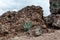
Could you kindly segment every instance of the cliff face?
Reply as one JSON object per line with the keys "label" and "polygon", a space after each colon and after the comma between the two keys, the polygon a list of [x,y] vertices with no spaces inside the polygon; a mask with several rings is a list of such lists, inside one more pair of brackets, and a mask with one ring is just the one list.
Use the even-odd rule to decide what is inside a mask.
{"label": "cliff face", "polygon": [[[40,29],[46,29],[46,24],[43,18],[43,11],[41,7],[40,6],[36,6],[32,5],[33,6],[28,6],[18,11],[19,12],[13,11],[8,11],[1,16],[0,17],[0,34],[4,36],[5,35],[10,34],[14,33],[12,34],[20,32],[26,29],[27,31],[27,29],[30,30],[31,28],[31,31],[34,30],[35,35],[41,35],[39,34],[43,32],[41,32],[42,30]],[[37,29],[38,29],[38,30],[37,31]],[[41,30],[41,31],[40,32],[40,30]],[[37,32],[39,33],[36,33]],[[32,34],[33,34],[33,33],[32,32]]]}

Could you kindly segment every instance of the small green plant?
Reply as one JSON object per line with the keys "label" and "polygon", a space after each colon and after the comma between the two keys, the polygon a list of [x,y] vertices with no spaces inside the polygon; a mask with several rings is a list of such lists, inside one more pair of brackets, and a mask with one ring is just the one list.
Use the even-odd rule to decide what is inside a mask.
{"label": "small green plant", "polygon": [[24,25],[24,29],[25,31],[29,30],[32,26],[32,23],[28,21],[25,21]]}

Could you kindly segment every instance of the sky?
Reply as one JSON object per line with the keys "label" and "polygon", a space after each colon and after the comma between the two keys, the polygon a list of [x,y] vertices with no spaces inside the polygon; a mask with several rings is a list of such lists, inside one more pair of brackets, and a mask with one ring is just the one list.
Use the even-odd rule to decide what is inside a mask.
{"label": "sky", "polygon": [[48,16],[50,14],[49,5],[50,7],[49,2],[49,0],[0,0],[0,14],[1,16],[4,12],[9,11],[15,11],[13,10],[17,11],[20,10],[25,7],[28,6],[34,5],[39,6],[41,6],[43,9],[44,16]]}

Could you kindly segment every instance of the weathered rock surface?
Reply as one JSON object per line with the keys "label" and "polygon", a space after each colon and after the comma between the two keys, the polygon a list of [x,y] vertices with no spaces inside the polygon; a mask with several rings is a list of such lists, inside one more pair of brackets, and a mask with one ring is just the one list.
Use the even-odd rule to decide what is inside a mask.
{"label": "weathered rock surface", "polygon": [[[40,6],[36,6],[32,5],[33,6],[28,6],[18,11],[19,12],[13,11],[9,11],[5,13],[1,16],[0,17],[0,34],[4,36],[8,34],[13,34],[18,32],[22,32],[24,29],[24,28],[34,30],[37,29],[36,30],[35,35],[40,35],[40,31],[39,33],[41,27],[41,29],[46,29],[46,24],[43,18],[43,11],[41,7]],[[29,21],[26,23],[24,22]],[[32,23],[29,23],[30,22]],[[24,24],[25,24],[25,25],[24,26]],[[31,24],[32,24],[32,25],[31,26]],[[38,26],[40,27],[37,27]],[[27,28],[27,27],[28,27],[29,28]],[[35,29],[34,29],[34,28],[35,28]]]}
{"label": "weathered rock surface", "polygon": [[49,16],[45,18],[46,20],[46,24],[47,22],[48,26],[60,28],[60,14],[53,14],[49,15]]}

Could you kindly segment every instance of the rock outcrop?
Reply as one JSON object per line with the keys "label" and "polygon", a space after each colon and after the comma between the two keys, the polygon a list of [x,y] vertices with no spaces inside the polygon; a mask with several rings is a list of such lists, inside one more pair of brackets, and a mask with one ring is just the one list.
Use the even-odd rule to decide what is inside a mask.
{"label": "rock outcrop", "polygon": [[59,28],[60,28],[60,13],[59,15],[60,11],[60,10],[55,14],[50,13],[52,14],[50,15],[45,18],[46,22],[48,25],[48,26],[56,28],[54,27]]}
{"label": "rock outcrop", "polygon": [[[43,11],[41,7],[40,6],[36,6],[32,5],[33,6],[28,6],[18,11],[19,12],[13,11],[8,11],[1,16],[0,17],[0,34],[4,36],[8,34],[13,34],[11,33],[15,34],[13,33],[23,32],[21,31],[25,32],[24,31],[32,30],[30,31],[34,30],[35,35],[40,35],[40,34],[42,30],[40,29],[45,29],[45,31],[47,27],[43,17]],[[32,34],[33,34],[33,33],[32,32]]]}

